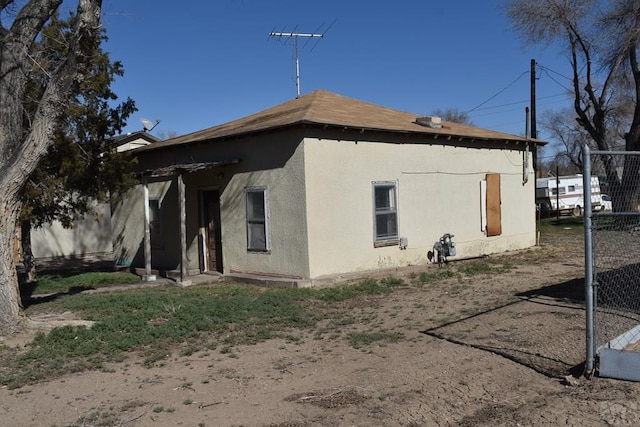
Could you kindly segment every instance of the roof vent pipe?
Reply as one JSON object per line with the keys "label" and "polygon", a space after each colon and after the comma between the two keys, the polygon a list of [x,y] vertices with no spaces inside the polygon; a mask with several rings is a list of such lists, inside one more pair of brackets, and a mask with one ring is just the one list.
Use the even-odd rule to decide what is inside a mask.
{"label": "roof vent pipe", "polygon": [[415,123],[422,126],[427,127],[438,129],[442,128],[442,121],[441,117],[435,116],[426,116],[422,117],[417,117]]}

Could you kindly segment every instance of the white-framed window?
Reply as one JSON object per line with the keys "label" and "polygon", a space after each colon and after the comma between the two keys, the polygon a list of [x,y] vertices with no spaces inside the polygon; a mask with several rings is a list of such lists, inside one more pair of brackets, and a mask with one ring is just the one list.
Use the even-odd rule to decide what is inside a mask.
{"label": "white-framed window", "polygon": [[381,181],[379,182],[373,182],[374,233],[374,243],[397,242],[398,238],[397,190],[397,184],[393,181]]}
{"label": "white-framed window", "polygon": [[252,251],[266,252],[269,250],[268,227],[268,205],[267,192],[266,188],[258,187],[254,187],[245,189],[246,195],[246,215],[247,237],[247,250]]}
{"label": "white-framed window", "polygon": [[157,249],[162,249],[163,247],[162,223],[161,218],[161,203],[159,199],[149,199],[149,221],[150,241],[152,248]]}

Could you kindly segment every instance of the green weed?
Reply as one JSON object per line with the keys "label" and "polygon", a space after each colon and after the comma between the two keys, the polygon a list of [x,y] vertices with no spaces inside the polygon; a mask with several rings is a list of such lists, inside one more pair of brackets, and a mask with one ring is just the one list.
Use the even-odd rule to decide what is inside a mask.
{"label": "green weed", "polygon": [[125,284],[131,284],[140,282],[140,277],[131,273],[123,272],[89,272],[77,274],[42,274],[38,276],[38,281],[32,284],[21,284],[22,288],[29,286],[30,293],[57,293],[72,292],[109,286]]}
{"label": "green weed", "polygon": [[[70,311],[82,318],[96,322],[92,328],[69,326],[55,329],[47,334],[38,334],[24,352],[13,352],[1,348],[0,384],[13,388],[89,369],[103,369],[108,363],[124,361],[131,353],[142,358],[145,367],[157,366],[172,354],[190,356],[199,351],[216,349],[229,357],[239,357],[234,351],[239,345],[253,344],[277,337],[284,338],[288,344],[300,344],[306,335],[299,330],[309,330],[322,320],[328,320],[324,330],[315,331],[314,339],[336,339],[342,337],[346,326],[374,322],[375,316],[358,317],[343,309],[345,301],[370,301],[372,297],[389,295],[405,282],[400,278],[388,277],[381,280],[369,279],[353,284],[317,289],[267,289],[244,285],[209,285],[186,288],[161,287],[129,290],[122,292],[95,294],[69,292],[51,301],[28,309],[56,312]],[[100,286],[116,281],[121,283],[138,276],[109,274],[108,280],[97,272],[70,277],[42,277],[37,289],[62,290]],[[384,331],[351,332],[346,336],[351,345],[357,348],[376,342],[387,343],[401,339],[403,334]],[[412,277],[423,283],[449,278],[457,273],[448,268]],[[466,266],[466,274],[483,271],[480,266]],[[480,263],[496,273],[502,267],[487,263]]]}
{"label": "green weed", "polygon": [[392,287],[396,286],[400,286],[404,284],[404,282],[401,278],[395,277],[387,277],[380,280],[380,284],[384,286]]}
{"label": "green weed", "polygon": [[453,277],[455,277],[455,273],[451,270],[447,269],[441,269],[431,272],[424,272],[420,273],[417,279],[419,283],[424,284],[446,279]]}
{"label": "green weed", "polygon": [[514,266],[508,262],[502,263],[498,263],[491,260],[484,260],[482,261],[475,261],[466,263],[462,263],[457,266],[457,271],[467,276],[472,276],[482,274],[496,274],[503,273],[510,270]]}
{"label": "green weed", "polygon": [[374,279],[367,279],[359,283],[327,288],[320,289],[313,292],[314,296],[321,301],[330,302],[339,302],[355,298],[360,296],[371,295],[378,295],[387,294],[393,291],[393,286],[383,283],[379,283]]}
{"label": "green weed", "polygon": [[403,333],[397,332],[390,332],[382,330],[383,331],[375,331],[353,332],[349,333],[347,337],[351,346],[357,349],[370,345],[375,342],[381,341],[385,343],[394,343],[405,337]]}

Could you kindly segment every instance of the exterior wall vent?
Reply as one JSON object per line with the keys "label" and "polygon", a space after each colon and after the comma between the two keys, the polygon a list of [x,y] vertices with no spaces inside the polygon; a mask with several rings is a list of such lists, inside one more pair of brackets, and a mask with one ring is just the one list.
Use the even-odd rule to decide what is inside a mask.
{"label": "exterior wall vent", "polygon": [[441,117],[435,116],[426,116],[422,117],[418,117],[415,122],[417,124],[426,127],[435,128],[433,129],[438,129],[442,128],[442,121]]}

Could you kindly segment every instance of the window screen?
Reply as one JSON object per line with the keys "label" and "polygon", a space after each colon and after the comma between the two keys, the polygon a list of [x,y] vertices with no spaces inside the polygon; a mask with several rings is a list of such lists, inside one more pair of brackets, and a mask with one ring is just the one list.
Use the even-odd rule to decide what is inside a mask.
{"label": "window screen", "polygon": [[374,214],[375,220],[374,229],[375,242],[381,242],[393,240],[397,240],[398,236],[397,206],[396,199],[396,186],[395,182],[373,183],[374,201]]}
{"label": "window screen", "polygon": [[266,203],[266,189],[246,189],[246,210],[247,232],[247,248],[251,251],[268,251]]}

